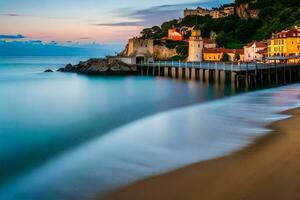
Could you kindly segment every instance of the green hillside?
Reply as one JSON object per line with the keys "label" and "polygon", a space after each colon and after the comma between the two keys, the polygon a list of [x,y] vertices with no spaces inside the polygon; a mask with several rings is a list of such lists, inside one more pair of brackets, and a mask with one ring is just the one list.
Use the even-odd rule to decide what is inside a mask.
{"label": "green hillside", "polygon": [[[179,28],[185,26],[191,27],[197,23],[201,28],[203,37],[208,37],[213,30],[217,35],[216,40],[219,45],[228,48],[239,48],[253,40],[259,40],[268,39],[274,31],[276,32],[288,27],[296,25],[300,25],[300,0],[259,0],[255,1],[251,0],[237,0],[233,5],[237,8],[244,8],[243,5],[248,4],[248,9],[240,11],[245,13],[253,11],[257,11],[259,17],[244,19],[236,14],[222,19],[213,19],[209,16],[201,17],[187,17],[180,20],[173,20],[163,23],[160,27],[156,26],[151,28],[144,29],[142,32],[142,37],[147,38],[159,39],[166,36],[168,29],[174,26]],[[184,37],[188,38],[189,34]]]}

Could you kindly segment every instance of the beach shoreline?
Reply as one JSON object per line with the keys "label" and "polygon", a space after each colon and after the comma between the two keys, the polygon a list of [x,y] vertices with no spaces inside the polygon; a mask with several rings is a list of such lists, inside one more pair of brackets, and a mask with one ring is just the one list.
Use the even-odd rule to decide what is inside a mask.
{"label": "beach shoreline", "polygon": [[101,199],[125,200],[144,199],[162,199],[166,200],[171,199],[187,199],[191,200],[196,199],[222,200],[259,199],[300,199],[300,193],[299,189],[300,183],[300,159],[300,135],[296,134],[300,132],[300,108],[297,108],[283,113],[293,117],[273,123],[268,128],[275,130],[270,134],[261,138],[257,139],[255,143],[244,149],[228,156],[203,162],[185,167],[169,173],[149,178],[120,189],[113,192]]}

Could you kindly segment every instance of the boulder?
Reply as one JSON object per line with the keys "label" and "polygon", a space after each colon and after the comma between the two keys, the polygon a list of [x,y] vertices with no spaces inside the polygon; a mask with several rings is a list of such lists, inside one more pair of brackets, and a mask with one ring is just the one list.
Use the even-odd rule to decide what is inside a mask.
{"label": "boulder", "polygon": [[49,69],[48,69],[43,72],[49,73],[54,71],[50,69]]}

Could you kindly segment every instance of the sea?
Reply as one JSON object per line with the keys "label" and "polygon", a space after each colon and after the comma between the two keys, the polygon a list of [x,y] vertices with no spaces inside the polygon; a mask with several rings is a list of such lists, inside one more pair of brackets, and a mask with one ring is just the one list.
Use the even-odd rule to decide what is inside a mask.
{"label": "sea", "polygon": [[55,70],[69,63],[75,64],[89,57],[10,57],[0,57],[0,199],[9,200],[25,200],[96,199],[116,189],[146,178],[171,171],[191,164],[213,159],[230,154],[250,145],[258,138],[271,133],[267,126],[276,121],[290,117],[281,113],[287,110],[299,107],[300,83],[274,88],[269,88],[251,91],[237,91],[229,84],[208,83],[192,80],[180,80],[162,77],[138,76],[108,77],[90,76],[59,72],[43,73],[48,68]]}

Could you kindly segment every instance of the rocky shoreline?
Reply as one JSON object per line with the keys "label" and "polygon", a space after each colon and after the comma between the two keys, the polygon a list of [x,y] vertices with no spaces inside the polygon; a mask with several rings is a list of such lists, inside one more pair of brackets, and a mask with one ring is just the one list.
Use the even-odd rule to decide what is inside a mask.
{"label": "rocky shoreline", "polygon": [[78,65],[73,65],[69,64],[64,67],[57,70],[59,72],[66,72],[82,74],[97,75],[109,75],[113,76],[126,75],[135,75],[137,74],[137,70],[136,66],[129,65],[123,62],[118,60],[102,59],[94,59],[94,58],[86,61],[82,61],[77,64]]}

